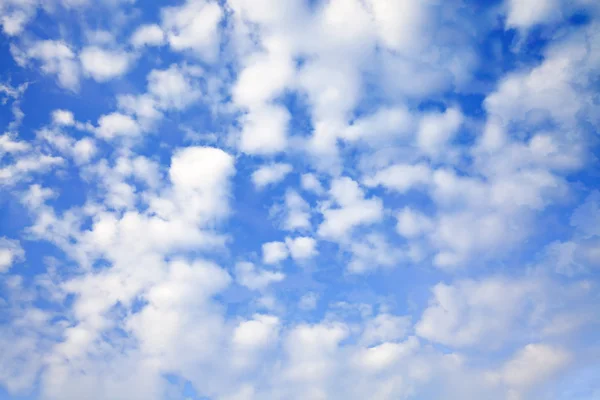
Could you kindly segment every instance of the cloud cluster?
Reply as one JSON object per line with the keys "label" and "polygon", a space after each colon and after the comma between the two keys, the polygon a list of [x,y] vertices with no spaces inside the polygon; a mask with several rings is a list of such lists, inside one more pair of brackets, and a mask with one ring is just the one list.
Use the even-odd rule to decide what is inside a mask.
{"label": "cloud cluster", "polygon": [[171,4],[150,4],[128,0],[0,1],[0,24],[7,45],[0,49],[8,63],[0,78],[1,133],[0,152],[0,388],[11,398],[67,399],[245,399],[592,399],[600,390],[593,377],[598,367],[598,269],[600,265],[600,194],[597,190],[600,50],[599,7],[590,1],[510,0],[492,4],[399,0],[184,0]]}

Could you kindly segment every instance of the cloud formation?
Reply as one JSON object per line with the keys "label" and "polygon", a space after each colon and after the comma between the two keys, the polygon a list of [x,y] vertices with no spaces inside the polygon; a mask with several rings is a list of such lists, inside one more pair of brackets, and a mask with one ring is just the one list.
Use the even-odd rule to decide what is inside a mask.
{"label": "cloud formation", "polygon": [[127,400],[376,399],[593,399],[598,397],[598,275],[600,264],[600,195],[598,191],[600,6],[585,0],[508,0],[488,3],[396,0],[186,0],[152,3],[127,0],[6,0],[0,3],[3,62],[0,72],[0,391],[6,398]]}

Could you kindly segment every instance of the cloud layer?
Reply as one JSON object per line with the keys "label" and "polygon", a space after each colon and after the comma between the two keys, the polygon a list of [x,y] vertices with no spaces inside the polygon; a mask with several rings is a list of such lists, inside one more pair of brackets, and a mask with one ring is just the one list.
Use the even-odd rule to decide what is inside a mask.
{"label": "cloud layer", "polygon": [[598,191],[598,74],[600,70],[600,7],[587,0],[509,0],[493,3],[368,0],[185,0],[152,4],[131,0],[10,0],[0,3],[3,63],[0,69],[0,308],[0,397],[43,399],[203,399],[226,400],[277,399],[594,399],[599,396],[598,297],[600,258],[600,195]]}

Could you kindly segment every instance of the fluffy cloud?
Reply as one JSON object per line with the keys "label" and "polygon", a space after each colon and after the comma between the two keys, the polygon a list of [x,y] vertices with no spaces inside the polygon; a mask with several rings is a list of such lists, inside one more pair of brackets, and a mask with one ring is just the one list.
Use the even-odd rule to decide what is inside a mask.
{"label": "fluffy cloud", "polygon": [[285,178],[292,170],[292,166],[288,164],[280,163],[275,163],[263,166],[256,170],[252,175],[252,180],[256,188],[260,189],[272,184],[279,182]]}
{"label": "fluffy cloud", "polygon": [[58,125],[65,126],[71,126],[75,124],[74,117],[73,113],[71,111],[67,110],[58,109],[52,112],[52,119],[53,123]]}
{"label": "fluffy cloud", "polygon": [[383,206],[381,200],[375,197],[369,199],[365,198],[363,190],[359,187],[358,183],[347,177],[343,177],[333,181],[329,192],[333,204],[323,209],[322,213],[324,220],[318,229],[318,234],[323,237],[329,239],[338,240],[349,234],[354,227],[365,224],[371,224],[378,221],[382,218],[383,210]]}
{"label": "fluffy cloud", "polygon": [[236,265],[236,279],[240,285],[244,286],[252,290],[262,290],[268,287],[270,284],[282,281],[285,277],[284,273],[257,269],[252,263],[246,262],[241,262]]}
{"label": "fluffy cloud", "polygon": [[267,264],[275,264],[286,259],[289,255],[286,243],[282,242],[269,242],[262,245],[263,258],[263,262]]}
{"label": "fluffy cloud", "polygon": [[511,27],[522,28],[526,29],[540,23],[548,22],[560,16],[560,3],[554,0],[509,0],[507,6],[508,6],[507,25]]}
{"label": "fluffy cloud", "polygon": [[97,135],[101,138],[110,140],[116,137],[123,136],[125,137],[130,136],[135,136],[139,134],[141,130],[139,126],[135,120],[128,116],[117,112],[101,116],[98,121],[98,126],[96,130]]}
{"label": "fluffy cloud", "polygon": [[245,115],[241,117],[243,127],[241,132],[240,143],[240,148],[244,153],[265,155],[272,154],[283,151],[287,145],[287,127],[291,116],[285,107],[271,105],[251,110]]}
{"label": "fluffy cloud", "polygon": [[[589,376],[593,372],[600,240],[599,197],[594,187],[598,118],[597,77],[600,72],[598,6],[589,1],[514,1],[474,7],[456,3],[373,0],[286,1],[270,0],[189,0],[153,7],[129,0],[8,0],[0,3],[0,22],[6,41],[7,70],[0,87],[0,103],[8,117],[0,137],[0,272],[2,319],[0,326],[0,388],[15,396],[51,399],[162,399],[194,397],[213,399],[387,399],[482,398],[494,400],[557,397],[591,397],[599,389]],[[79,86],[82,75],[97,82]]]}
{"label": "fluffy cloud", "polygon": [[63,87],[75,91],[79,88],[80,68],[76,55],[69,45],[62,41],[45,40],[36,42],[27,49],[23,50],[13,45],[10,50],[17,62],[24,65],[31,59],[38,60],[41,64],[40,69],[47,74],[56,75],[59,83]]}
{"label": "fluffy cloud", "polygon": [[140,26],[133,34],[130,39],[131,44],[135,47],[152,46],[158,46],[162,45],[165,41],[165,36],[163,31],[158,25],[152,24]]}
{"label": "fluffy cloud", "polygon": [[496,346],[510,338],[507,334],[507,329],[516,328],[516,324],[519,318],[526,318],[523,313],[530,312],[533,307],[543,307],[541,302],[543,291],[542,284],[534,281],[513,281],[500,278],[492,278],[482,281],[462,281],[452,285],[438,284],[433,289],[433,297],[428,308],[424,312],[421,319],[415,326],[417,335],[442,344],[461,347],[476,345]]}
{"label": "fluffy cloud", "polygon": [[23,250],[17,241],[7,239],[3,237],[4,238],[0,238],[0,273],[4,273],[8,271],[12,266],[16,262],[23,259],[24,255],[24,251]]}
{"label": "fluffy cloud", "polygon": [[301,237],[291,238],[287,237],[285,241],[290,253],[291,257],[296,260],[303,260],[308,259],[314,257],[318,253],[316,248],[317,244],[316,240],[310,237]]}
{"label": "fluffy cloud", "polygon": [[571,355],[562,349],[542,344],[528,344],[503,365],[498,371],[490,372],[486,378],[495,384],[502,384],[507,386],[509,398],[514,399],[520,399],[532,387],[550,378],[568,365],[571,359]]}
{"label": "fluffy cloud", "polygon": [[196,85],[194,84],[190,75],[176,65],[172,65],[167,70],[155,70],[151,71],[147,78],[148,80],[148,92],[155,97],[160,107],[164,109],[176,109],[180,110],[185,108],[199,98],[201,94]]}
{"label": "fluffy cloud", "polygon": [[79,55],[83,71],[87,75],[91,76],[95,80],[99,82],[104,82],[122,76],[128,71],[131,66],[132,60],[130,55],[125,52],[104,49],[93,46],[84,48]]}
{"label": "fluffy cloud", "polygon": [[175,51],[189,50],[195,53],[209,61],[213,61],[217,55],[219,39],[219,34],[218,25],[224,13],[218,3],[210,1],[200,0],[189,0],[181,6],[173,7],[167,7],[162,10],[162,26],[165,32],[168,43]]}

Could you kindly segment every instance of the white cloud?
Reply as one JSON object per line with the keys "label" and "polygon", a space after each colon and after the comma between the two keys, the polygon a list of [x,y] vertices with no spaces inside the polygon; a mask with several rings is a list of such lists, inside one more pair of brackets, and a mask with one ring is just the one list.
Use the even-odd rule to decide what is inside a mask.
{"label": "white cloud", "polygon": [[528,390],[554,376],[568,365],[572,358],[570,354],[563,349],[544,344],[529,344],[520,350],[497,371],[489,372],[486,377],[489,382],[493,384],[502,384],[509,388],[508,392],[511,399],[515,399],[526,398],[521,396],[527,394]]}
{"label": "white cloud", "polygon": [[0,23],[2,26],[3,33],[9,36],[15,36],[21,34],[25,27],[35,15],[37,7],[37,0],[7,0],[0,4]]}
{"label": "white cloud", "polygon": [[271,284],[282,281],[286,276],[280,272],[274,272],[266,270],[257,269],[251,262],[241,262],[236,264],[235,271],[236,280],[239,284],[253,290],[261,291],[265,289]]}
{"label": "white cloud", "polygon": [[110,140],[120,136],[126,137],[130,137],[139,135],[141,131],[140,127],[135,120],[128,116],[117,112],[114,112],[109,114],[101,116],[98,121],[98,126],[96,129],[96,134],[101,138]]}
{"label": "white cloud", "polygon": [[32,209],[37,208],[44,204],[46,200],[55,196],[56,194],[53,190],[48,188],[44,188],[38,184],[32,184],[29,188],[25,195],[23,196],[22,201],[25,205]]}
{"label": "white cloud", "polygon": [[402,107],[394,108],[381,108],[375,113],[359,119],[353,122],[343,133],[342,137],[349,141],[355,141],[360,140],[374,145],[387,143],[395,138],[404,137],[408,136],[414,127],[414,118],[406,108]]}
{"label": "white cloud", "polygon": [[167,70],[152,70],[148,76],[148,92],[155,97],[160,107],[164,109],[171,109],[182,110],[200,98],[201,92],[188,73],[183,69],[176,65],[171,65]]}
{"label": "white cloud", "polygon": [[311,210],[310,206],[295,190],[288,190],[285,195],[284,208],[285,215],[284,217],[283,228],[290,231],[299,230],[311,229],[311,224],[310,220],[311,216],[310,212]]}
{"label": "white cloud", "polygon": [[251,110],[240,118],[242,128],[240,140],[240,149],[244,152],[250,154],[268,155],[283,151],[287,145],[287,134],[290,115],[287,109],[281,106],[270,105]]}
{"label": "white cloud", "polygon": [[23,51],[13,45],[11,49],[13,56],[19,64],[25,64],[30,59],[35,59],[41,61],[41,70],[47,74],[56,75],[59,83],[62,87],[75,91],[79,88],[80,69],[74,52],[66,43],[59,41],[46,40],[36,42],[30,47]]}
{"label": "white cloud", "polygon": [[89,138],[84,138],[75,142],[73,149],[73,155],[76,163],[80,164],[84,164],[90,161],[97,151],[96,143],[93,139]]}
{"label": "white cloud", "polygon": [[402,52],[413,49],[419,44],[418,38],[423,35],[423,31],[430,21],[427,14],[427,3],[417,3],[406,0],[402,0],[391,2],[384,0],[371,0],[367,3],[371,7],[375,20],[377,32],[380,39],[385,45],[391,49]]}
{"label": "white cloud", "polygon": [[561,11],[559,2],[555,0],[508,0],[507,4],[508,8],[507,22],[507,26],[526,29],[540,23],[550,22],[551,20],[556,18],[560,15]]}
{"label": "white cloud", "polygon": [[424,115],[419,124],[418,137],[417,141],[420,148],[427,154],[434,156],[438,155],[445,150],[448,143],[457,132],[463,122],[463,117],[460,111],[454,108],[449,108],[443,113],[431,113]]}
{"label": "white cloud", "polygon": [[286,243],[282,242],[270,242],[262,244],[263,262],[266,264],[276,264],[288,258],[289,254]]}
{"label": "white cloud", "polygon": [[5,273],[9,271],[14,263],[20,261],[24,259],[24,251],[21,247],[18,241],[8,239],[4,237],[0,237],[0,273]]}
{"label": "white cloud", "polygon": [[347,177],[344,177],[333,180],[329,193],[333,201],[338,207],[327,206],[321,211],[324,219],[318,229],[318,234],[325,238],[335,240],[340,240],[347,236],[351,233],[352,229],[360,225],[368,225],[380,221],[383,215],[383,205],[380,199],[375,196],[367,200],[363,191],[356,182]]}
{"label": "white cloud", "polygon": [[396,363],[406,356],[413,352],[417,349],[419,344],[414,336],[405,343],[383,343],[377,346],[364,349],[357,358],[359,366],[369,372],[376,372],[389,369]]}
{"label": "white cloud", "polygon": [[[57,103],[49,125],[35,129],[36,113],[22,117],[17,89],[0,85],[1,102],[11,101],[15,120],[0,138],[0,185],[11,184],[5,194],[18,196],[30,214],[31,226],[21,227],[28,240],[44,240],[58,247],[53,258],[40,246],[42,263],[22,277],[14,266],[0,281],[4,324],[0,324],[0,384],[13,395],[36,393],[47,399],[156,400],[185,397],[192,388],[196,396],[219,399],[372,399],[446,398],[469,399],[543,398],[551,390],[568,383],[555,374],[578,378],[591,340],[585,325],[596,319],[597,278],[589,268],[599,264],[598,194],[592,194],[558,233],[547,224],[568,220],[565,209],[588,190],[575,172],[593,163],[588,129],[598,125],[596,93],[588,87],[598,75],[596,14],[589,13],[590,24],[551,27],[558,32],[529,62],[525,41],[512,53],[520,67],[502,77],[486,98],[481,115],[471,119],[473,97],[457,98],[466,115],[449,101],[453,93],[482,93],[470,71],[481,66],[472,42],[493,30],[503,7],[484,8],[475,22],[471,10],[449,2],[428,3],[405,0],[331,0],[311,3],[304,0],[186,0],[160,11],[159,24],[129,27],[133,0],[105,0],[110,31],[82,28],[83,43],[118,53],[117,38],[158,65],[148,73],[145,91],[118,90],[116,101],[106,98],[97,104],[118,104],[115,110],[96,110],[97,124],[79,122]],[[81,66],[74,51],[62,42],[35,42],[33,31],[10,39],[14,58],[24,66],[40,64],[43,73],[57,75],[61,85],[76,89]],[[244,201],[231,185],[247,185],[249,177],[258,186],[281,182],[276,191],[264,191],[258,197],[270,199],[269,218],[232,201]],[[289,258],[315,268],[290,270],[294,278],[284,283],[287,271],[242,262],[222,267],[202,259],[251,260],[258,254],[269,264]],[[65,25],[59,13],[85,0],[34,1],[58,27]],[[221,144],[242,154],[234,155],[213,147],[174,148],[188,127],[196,142]],[[35,172],[45,172],[65,161],[56,154],[75,161],[51,178],[35,181]],[[4,31],[19,32],[33,14],[2,21]],[[507,26],[534,27],[540,16],[511,20],[509,8]],[[429,101],[447,106],[445,113],[419,111]],[[303,189],[286,185],[292,164]],[[179,52],[177,64],[163,63],[168,49]],[[113,146],[95,140],[136,137]],[[524,268],[523,276],[499,277],[497,267],[515,275]],[[435,282],[428,304],[422,288]],[[439,282],[457,271],[462,280]],[[244,175],[233,179],[238,158]],[[577,1],[564,15],[589,4]],[[463,128],[469,140],[454,140]],[[269,238],[284,238],[259,248]],[[230,269],[237,283],[230,288]]]}
{"label": "white cloud", "polygon": [[292,83],[292,79],[294,75],[294,68],[291,57],[289,53],[289,45],[284,40],[271,38],[266,40],[265,46],[268,50],[268,54],[262,54],[254,55],[247,60],[245,68],[239,73],[238,79],[232,90],[233,99],[239,106],[248,108],[250,109],[260,107],[271,101]]}
{"label": "white cloud", "polygon": [[187,147],[176,152],[173,158],[169,174],[174,186],[174,193],[180,205],[186,208],[183,215],[193,216],[192,220],[212,220],[215,216],[222,217],[229,212],[228,204],[229,178],[235,174],[234,158],[222,150],[210,147]]}
{"label": "white cloud", "polygon": [[536,307],[543,308],[542,298],[543,290],[542,283],[531,280],[510,280],[502,278],[490,278],[480,281],[469,280],[461,281],[451,285],[440,283],[433,288],[433,297],[428,308],[424,311],[420,320],[415,326],[416,333],[422,337],[441,344],[458,347],[479,346],[495,348],[505,341],[517,335],[517,326],[520,318],[526,318],[526,313],[533,313]]}
{"label": "white cloud", "polygon": [[161,10],[162,16],[162,21],[161,25],[165,32],[169,44],[173,50],[177,51],[190,50],[202,57],[208,61],[214,61],[218,53],[219,38],[219,29],[218,25],[222,18],[223,12],[218,3],[210,1],[200,0],[188,0],[183,5],[175,7],[166,7]]}
{"label": "white cloud", "polygon": [[305,173],[307,174],[302,174],[301,179],[301,185],[303,189],[307,191],[311,191],[317,194],[321,194],[324,190],[319,179],[315,175],[310,173]]}
{"label": "white cloud", "polygon": [[131,37],[130,41],[133,46],[137,48],[145,46],[159,46],[165,43],[165,35],[162,29],[158,25],[154,24],[149,24],[138,27]]}
{"label": "white cloud", "polygon": [[399,234],[405,237],[410,238],[417,237],[429,232],[433,229],[433,223],[431,219],[419,212],[408,207],[405,207],[398,213],[397,218],[398,222],[396,228]]}
{"label": "white cloud", "polygon": [[31,152],[33,153],[26,154],[16,159],[14,163],[0,167],[0,186],[5,185],[13,185],[19,181],[29,179],[31,174],[36,173],[42,173],[47,171],[53,167],[58,166],[63,164],[65,160],[61,157],[57,157]]}
{"label": "white cloud", "polygon": [[376,233],[372,233],[359,238],[356,238],[349,244],[348,249],[352,255],[352,258],[348,264],[347,268],[350,273],[359,274],[374,270],[378,267],[383,267],[390,268],[398,265],[404,256],[402,251],[389,244],[385,236]]}
{"label": "white cloud", "polygon": [[292,238],[288,237],[284,240],[287,247],[291,256],[295,260],[304,260],[312,258],[316,256],[318,252],[316,248],[317,244],[316,240],[310,237],[300,237]]}
{"label": "white cloud", "polygon": [[127,53],[123,51],[119,51],[103,49],[95,46],[83,48],[79,56],[84,73],[90,76],[95,80],[99,82],[104,82],[121,76],[128,72],[133,61],[131,56]]}
{"label": "white cloud", "polygon": [[376,186],[380,185],[400,193],[404,193],[415,188],[424,187],[429,184],[431,177],[431,171],[428,165],[424,164],[418,164],[414,165],[406,164],[397,164],[379,171],[373,176],[365,179],[366,186]]}
{"label": "white cloud", "polygon": [[235,329],[233,333],[233,344],[245,349],[254,349],[266,346],[275,342],[277,338],[277,333],[279,322],[278,317],[267,315],[255,315],[253,319],[241,322]]}
{"label": "white cloud", "polygon": [[368,346],[384,343],[384,342],[395,341],[405,338],[411,326],[410,317],[402,317],[393,315],[386,313],[381,313],[366,322],[360,339],[362,343]]}
{"label": "white cloud", "polygon": [[4,133],[6,134],[0,135],[0,156],[2,156],[6,153],[21,153],[26,151],[30,149],[30,144],[24,141],[20,141],[13,135],[9,133]]}
{"label": "white cloud", "polygon": [[273,164],[263,165],[259,169],[252,173],[252,180],[254,184],[257,189],[261,189],[269,185],[277,183],[284,179],[292,170],[292,166],[290,164],[280,163],[271,163]]}
{"label": "white cloud", "polygon": [[68,110],[57,109],[52,112],[52,120],[54,124],[61,126],[73,126],[75,123],[74,116],[72,112]]}

